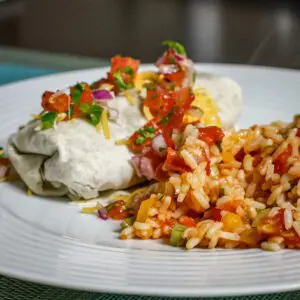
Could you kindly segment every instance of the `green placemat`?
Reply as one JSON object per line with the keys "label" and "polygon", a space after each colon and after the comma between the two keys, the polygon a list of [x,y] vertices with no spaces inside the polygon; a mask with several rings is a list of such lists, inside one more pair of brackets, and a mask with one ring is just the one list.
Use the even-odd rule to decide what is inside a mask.
{"label": "green placemat", "polygon": [[[0,48],[0,71],[1,69],[0,84],[27,78],[61,71],[107,65],[109,61],[74,57],[66,55],[53,55],[45,53],[19,50],[16,49]],[[0,275],[0,300],[92,300],[165,300],[171,298],[163,297],[154,297],[119,295],[113,294],[85,292],[53,287],[27,282],[6,277]],[[295,292],[271,294],[258,296],[232,297],[222,298],[230,300],[300,300],[300,292]],[[208,300],[223,299],[221,298],[201,298]],[[196,298],[179,298],[182,300],[194,299]]]}
{"label": "green placemat", "polygon": [[[65,300],[169,300],[169,297],[156,297],[131,295],[122,295],[102,293],[84,292],[60,288],[48,287],[50,286],[36,284],[0,276],[0,299],[3,300]],[[237,297],[215,298],[200,298],[203,300],[273,300],[300,300],[300,292],[291,292],[289,293],[281,293],[253,296]],[[181,300],[191,300],[196,298],[177,298]]]}

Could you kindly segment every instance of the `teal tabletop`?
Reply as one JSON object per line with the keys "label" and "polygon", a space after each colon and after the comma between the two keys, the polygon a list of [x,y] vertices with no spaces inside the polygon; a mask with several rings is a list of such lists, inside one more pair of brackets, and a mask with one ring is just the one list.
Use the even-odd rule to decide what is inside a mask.
{"label": "teal tabletop", "polygon": [[[77,291],[47,286],[6,277],[0,275],[0,300],[50,300],[54,299],[65,300],[131,300],[158,300],[171,299],[164,297],[153,297],[122,295],[99,293],[95,293],[84,291]],[[0,60],[0,84],[3,84],[20,80],[58,72],[62,71],[62,69],[46,66],[34,66],[25,63],[8,62],[2,64]],[[236,297],[222,298],[229,300],[282,300],[280,299],[293,300],[300,299],[300,291],[294,292],[262,295],[254,296]],[[218,298],[204,298],[212,300]],[[108,62],[102,61],[102,65]],[[183,299],[193,299],[191,298],[180,298]],[[70,65],[75,65],[71,62],[70,60]]]}

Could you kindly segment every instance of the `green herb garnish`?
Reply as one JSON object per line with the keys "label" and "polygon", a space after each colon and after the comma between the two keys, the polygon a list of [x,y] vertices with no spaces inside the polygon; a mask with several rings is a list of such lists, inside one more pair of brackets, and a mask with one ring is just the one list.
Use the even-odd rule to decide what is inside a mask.
{"label": "green herb garnish", "polygon": [[166,148],[164,147],[159,147],[159,152],[165,152],[166,150]]}
{"label": "green herb garnish", "polygon": [[122,90],[126,90],[130,89],[134,87],[134,85],[130,83],[125,83],[122,77],[120,72],[117,72],[113,74],[113,76],[116,80],[116,83],[119,89]]}
{"label": "green herb garnish", "polygon": [[155,132],[155,128],[153,127],[143,127],[145,128],[141,128],[137,130],[137,134],[138,132],[142,137],[147,138],[152,138],[156,136]]}
{"label": "green herb garnish", "polygon": [[167,40],[162,43],[165,46],[169,46],[167,47],[172,48],[179,54],[186,55],[186,51],[184,46],[181,43],[169,40]]}
{"label": "green herb garnish", "polygon": [[167,115],[160,120],[159,124],[165,124],[169,123],[175,111],[175,110],[174,106]]}
{"label": "green herb garnish", "polygon": [[96,126],[97,125],[100,123],[101,113],[102,115],[103,109],[103,108],[96,104],[94,104],[90,106],[89,114],[91,121],[92,124]]}
{"label": "green herb garnish", "polygon": [[135,140],[135,144],[140,145],[144,143],[146,139],[145,137],[141,136],[139,137]]}
{"label": "green herb garnish", "polygon": [[155,133],[155,128],[153,127],[145,127],[144,130],[150,133]]}
{"label": "green herb garnish", "polygon": [[100,123],[101,115],[103,111],[103,108],[100,106],[96,104],[93,104],[91,105],[87,103],[81,103],[79,107],[80,111],[87,116],[88,116],[91,122],[94,126],[98,125]]}
{"label": "green herb garnish", "polygon": [[44,114],[41,119],[42,129],[47,129],[52,128],[54,124],[58,114],[54,112],[48,112]]}
{"label": "green herb garnish", "polygon": [[73,102],[77,105],[79,105],[80,100],[83,92],[84,91],[84,87],[82,83],[77,83],[73,88],[71,93],[70,95]]}

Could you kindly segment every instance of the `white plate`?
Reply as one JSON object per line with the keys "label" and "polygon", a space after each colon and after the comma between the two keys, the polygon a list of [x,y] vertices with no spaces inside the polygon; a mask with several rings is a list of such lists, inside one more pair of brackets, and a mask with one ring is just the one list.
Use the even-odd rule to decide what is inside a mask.
{"label": "white plate", "polygon": [[[93,216],[80,214],[78,206],[70,205],[65,199],[48,199],[35,196],[29,198],[22,188],[8,183],[0,184],[0,273],[6,275],[37,282],[72,288],[99,291],[156,295],[183,296],[222,296],[286,291],[300,288],[300,251],[284,251],[277,253],[269,253],[259,250],[199,250],[187,251],[165,245],[161,242],[147,241],[118,241],[117,222],[102,221]],[[245,106],[240,122],[241,127],[255,123],[265,123],[276,119],[289,120],[293,114],[300,112],[300,72],[267,68],[226,65],[214,65],[204,64],[198,66],[198,70],[228,76],[236,80],[243,88]],[[44,90],[61,88],[82,80],[90,82],[105,75],[106,69],[95,69],[49,76],[0,87],[0,144],[4,143],[9,134],[13,133],[18,126],[29,120],[31,114],[40,110],[40,96]]]}

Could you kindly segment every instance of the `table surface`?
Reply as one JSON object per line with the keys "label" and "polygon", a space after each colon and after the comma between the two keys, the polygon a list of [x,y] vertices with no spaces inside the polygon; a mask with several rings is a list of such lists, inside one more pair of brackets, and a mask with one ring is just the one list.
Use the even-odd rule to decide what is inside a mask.
{"label": "table surface", "polygon": [[[79,68],[102,66],[108,64],[108,60],[92,60],[88,58],[81,58],[62,55],[53,56],[46,53],[40,53],[28,51],[22,51],[16,55],[15,49],[0,48],[0,85],[6,83],[37,76],[74,69],[74,67]],[[130,296],[108,294],[103,294],[88,292],[76,291],[32,283],[18,280],[6,277],[0,275],[0,300],[42,300],[46,299],[75,300],[128,300],[132,299],[137,300],[164,300],[170,298],[156,297]],[[229,300],[293,300],[300,299],[300,291],[296,292],[282,293],[257,296],[237,297],[231,297],[225,299]],[[5,64],[1,59],[1,52],[5,57]],[[218,299],[216,298],[202,298],[208,300]],[[192,298],[180,298],[188,300]]]}

